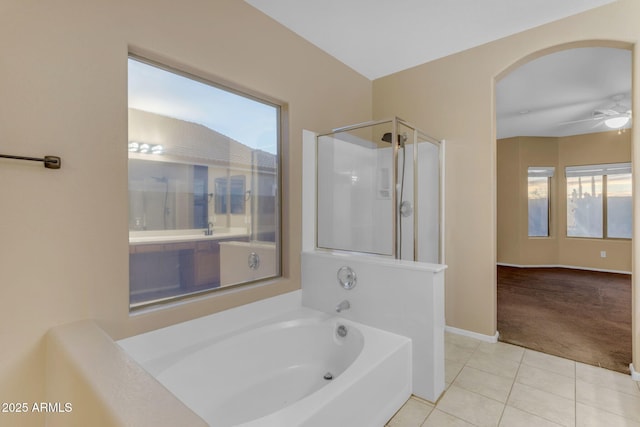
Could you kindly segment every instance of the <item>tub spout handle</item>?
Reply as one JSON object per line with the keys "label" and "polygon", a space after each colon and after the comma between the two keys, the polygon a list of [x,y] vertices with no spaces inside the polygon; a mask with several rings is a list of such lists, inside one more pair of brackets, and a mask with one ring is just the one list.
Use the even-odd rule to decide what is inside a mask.
{"label": "tub spout handle", "polygon": [[340,313],[342,311],[350,309],[350,304],[348,300],[342,300],[336,307],[336,312]]}

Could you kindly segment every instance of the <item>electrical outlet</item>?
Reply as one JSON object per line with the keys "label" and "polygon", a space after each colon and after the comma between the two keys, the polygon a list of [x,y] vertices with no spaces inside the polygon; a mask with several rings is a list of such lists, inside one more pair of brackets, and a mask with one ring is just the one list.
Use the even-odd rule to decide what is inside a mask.
{"label": "electrical outlet", "polygon": [[606,251],[601,251],[600,253],[600,257],[602,258],[606,258],[607,256],[607,255]]}

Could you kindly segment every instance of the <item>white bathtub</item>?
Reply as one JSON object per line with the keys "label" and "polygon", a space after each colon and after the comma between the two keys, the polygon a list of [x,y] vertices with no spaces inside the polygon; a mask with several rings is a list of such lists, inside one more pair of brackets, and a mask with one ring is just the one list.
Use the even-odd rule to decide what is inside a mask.
{"label": "white bathtub", "polygon": [[[216,315],[212,316],[209,323],[199,318],[190,332],[189,322],[123,340],[118,343],[159,381],[212,427],[242,426],[247,427],[343,426],[382,427],[411,394],[411,341],[407,338],[306,308],[299,308],[252,325],[244,325],[229,333],[220,332],[224,321],[216,325]],[[337,329],[342,324],[348,332],[345,337],[338,336]],[[205,339],[197,331],[217,330]],[[328,372],[333,379],[323,379]],[[173,333],[177,339],[172,341]]]}

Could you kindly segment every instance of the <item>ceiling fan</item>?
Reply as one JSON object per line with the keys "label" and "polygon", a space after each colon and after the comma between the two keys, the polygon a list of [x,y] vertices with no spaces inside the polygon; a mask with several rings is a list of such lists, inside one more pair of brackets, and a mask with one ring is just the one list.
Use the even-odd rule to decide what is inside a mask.
{"label": "ceiling fan", "polygon": [[562,122],[561,125],[572,124],[591,121],[595,122],[594,127],[602,124],[611,129],[621,129],[630,121],[632,112],[631,109],[621,104],[620,102],[624,97],[624,95],[615,95],[612,99],[614,103],[608,107],[594,110],[590,118],[572,121]]}

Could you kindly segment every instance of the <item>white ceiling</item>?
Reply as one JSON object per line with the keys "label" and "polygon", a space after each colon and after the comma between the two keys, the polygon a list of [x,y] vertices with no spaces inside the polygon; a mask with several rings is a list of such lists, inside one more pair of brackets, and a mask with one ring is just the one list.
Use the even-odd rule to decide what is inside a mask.
{"label": "white ceiling", "polygon": [[[558,52],[544,56],[527,63],[516,69],[499,81],[496,86],[496,103],[497,137],[502,138],[517,136],[563,136],[608,131],[602,120],[593,120],[593,111],[603,109],[613,109],[624,111],[631,109],[632,55],[630,50],[610,48],[577,48]],[[582,121],[577,123],[565,122]]]}
{"label": "white ceiling", "polygon": [[361,74],[372,80],[467,49],[615,1],[610,0],[268,0],[244,0]]}
{"label": "white ceiling", "polygon": [[[364,76],[372,80],[547,23],[616,1],[611,0],[244,0]],[[631,105],[631,51],[606,48],[584,48],[569,50],[548,55],[523,65],[498,82],[496,90],[497,137],[502,138],[516,136],[563,136],[607,130],[599,120],[568,124],[560,123],[591,118],[595,109],[612,108],[614,96],[623,97],[620,103],[629,109]]]}

